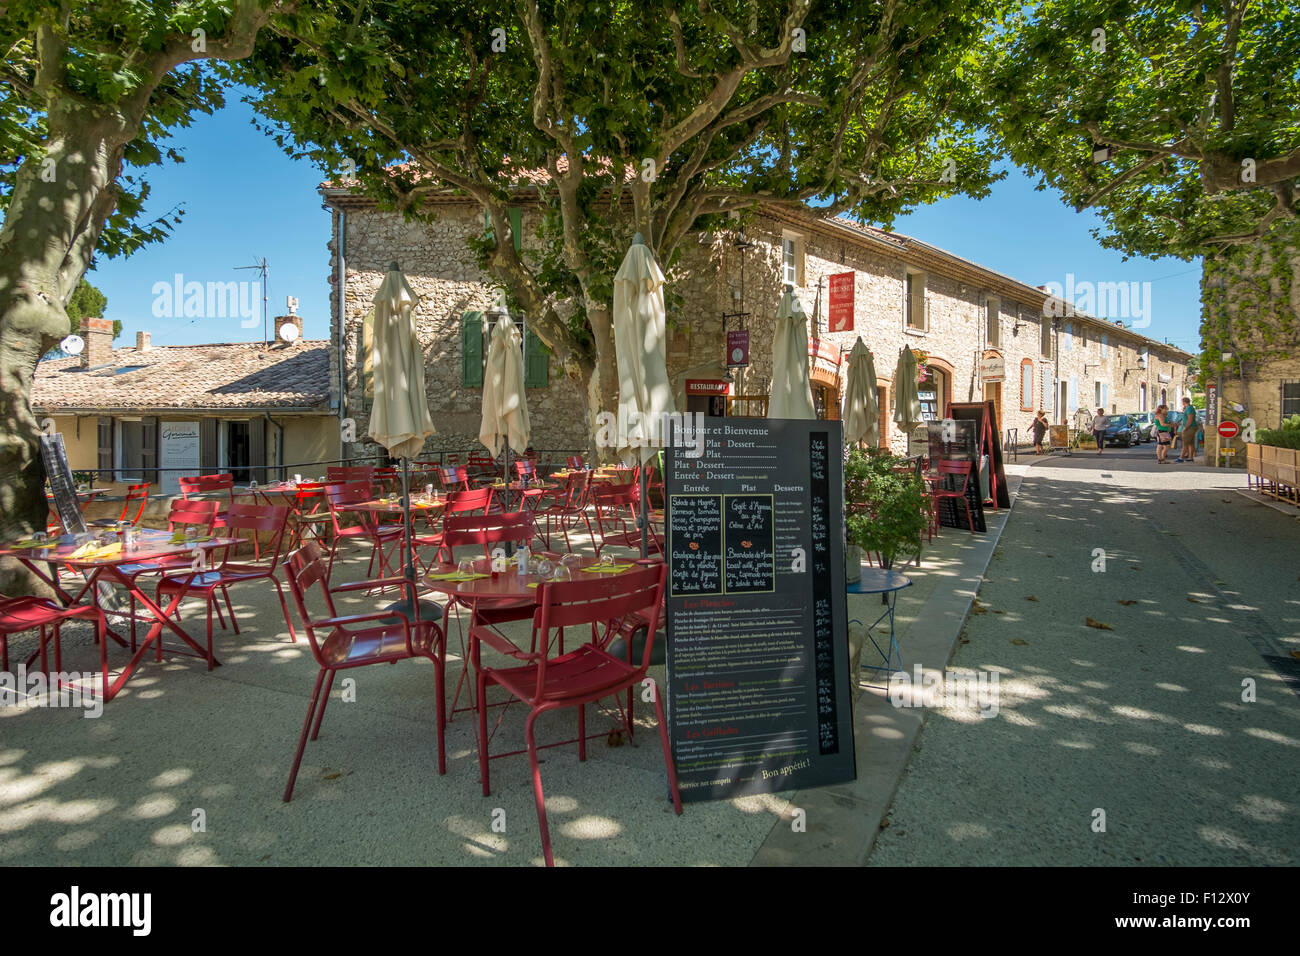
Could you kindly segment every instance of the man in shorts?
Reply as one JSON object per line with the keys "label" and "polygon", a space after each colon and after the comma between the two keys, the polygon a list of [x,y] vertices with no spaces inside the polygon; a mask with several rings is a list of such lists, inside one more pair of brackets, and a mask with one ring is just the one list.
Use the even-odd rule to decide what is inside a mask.
{"label": "man in shorts", "polygon": [[1174,461],[1181,462],[1194,462],[1197,448],[1197,438],[1200,426],[1196,411],[1189,398],[1184,397],[1182,401],[1182,414],[1179,433],[1181,442],[1179,455]]}

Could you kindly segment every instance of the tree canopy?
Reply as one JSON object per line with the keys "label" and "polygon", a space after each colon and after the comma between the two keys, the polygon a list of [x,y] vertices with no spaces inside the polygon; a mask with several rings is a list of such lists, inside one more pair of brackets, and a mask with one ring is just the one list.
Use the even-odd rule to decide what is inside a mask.
{"label": "tree canopy", "polygon": [[[1255,241],[1280,221],[1297,217],[1297,179],[1300,175],[1300,76],[1296,59],[1300,44],[1300,7],[1290,0],[1226,0],[1219,2],[1112,0],[1046,0],[1016,9],[997,36],[998,56],[991,62],[985,96],[1004,145],[1017,163],[1035,169],[1077,209],[1096,208],[1110,231],[1098,236],[1102,244],[1129,254],[1193,256]],[[1109,157],[1095,163],[1093,147],[1108,147]]]}
{"label": "tree canopy", "polygon": [[[811,204],[825,216],[843,212],[886,225],[900,209],[957,192],[983,196],[992,180],[990,144],[958,116],[969,110],[981,38],[1000,1],[813,0],[638,3],[520,0],[434,2],[339,2],[325,16],[279,20],[266,32],[256,54],[231,70],[237,78],[264,91],[254,101],[282,145],[412,216],[432,215],[429,194],[451,188],[482,203],[492,226],[479,245],[482,265],[529,314],[530,325],[587,389],[590,408],[611,407],[613,350],[609,318],[612,278],[634,232],[639,232],[669,271],[686,236],[764,203]],[[534,197],[543,213],[539,252],[492,239],[510,234],[509,206],[522,192]]]}

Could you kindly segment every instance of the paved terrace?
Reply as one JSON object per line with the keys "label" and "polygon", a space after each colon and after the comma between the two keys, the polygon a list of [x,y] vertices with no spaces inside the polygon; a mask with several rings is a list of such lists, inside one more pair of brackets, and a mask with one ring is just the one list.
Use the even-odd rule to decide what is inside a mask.
{"label": "paved terrace", "polygon": [[[223,665],[209,674],[202,661],[178,656],[144,666],[96,720],[70,709],[0,708],[0,862],[10,865],[121,865],[396,864],[539,865],[542,860],[526,754],[492,761],[492,797],[480,794],[472,712],[459,713],[448,727],[448,773],[436,774],[432,666],[424,660],[354,670],[356,701],[344,702],[339,678],[317,742],[309,743],[292,803],[280,799],[317,669],[300,628],[298,644],[290,643],[274,590],[256,583],[231,590],[244,633],[217,633],[216,652]],[[859,781],[838,787],[688,805],[680,818],[672,813],[652,708],[639,702],[635,745],[591,741],[586,764],[578,763],[575,745],[542,752],[542,770],[557,862],[563,865],[746,865],[752,863],[863,862],[920,725],[920,711],[894,710],[882,699],[863,695],[857,716]],[[898,627],[903,647],[922,639],[950,650],[1005,515],[991,519],[991,534],[981,539],[947,530],[926,548],[923,565],[898,603]],[[88,627],[71,623],[64,630],[65,669],[93,669],[98,656]],[[515,705],[496,734],[494,751],[522,747],[524,711]],[[571,737],[576,719],[570,711],[539,721],[538,741]],[[874,620],[879,598],[849,595],[849,617]],[[449,642],[448,699],[462,668],[454,618]],[[366,560],[359,555],[335,566],[335,581],[361,579]],[[183,614],[191,633],[202,633],[202,603],[192,599]],[[795,834],[788,823],[794,806],[807,810],[808,832]],[[340,614],[375,606],[370,598],[341,599]],[[22,635],[13,640],[11,658],[22,658],[36,638]],[[504,810],[505,833],[492,829],[497,810]],[[206,829],[194,831],[199,809]],[[915,623],[927,605],[925,629]],[[589,707],[589,728],[601,719]]]}

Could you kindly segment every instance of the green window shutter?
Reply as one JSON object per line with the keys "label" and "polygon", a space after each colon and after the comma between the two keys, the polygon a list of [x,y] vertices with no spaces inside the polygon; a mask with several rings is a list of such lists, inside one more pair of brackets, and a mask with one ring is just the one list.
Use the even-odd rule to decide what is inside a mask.
{"label": "green window shutter", "polygon": [[156,483],[161,481],[160,474],[155,470],[158,466],[158,418],[145,416],[141,420],[141,470],[143,482]]}
{"label": "green window shutter", "polygon": [[522,253],[523,238],[522,221],[522,210],[518,207],[510,207],[508,210],[510,226],[514,246],[516,253]]}
{"label": "green window shutter", "polygon": [[213,474],[219,471],[218,455],[219,451],[218,430],[218,420],[214,418],[202,418],[200,422],[200,473],[205,474]]}
{"label": "green window shutter", "polygon": [[462,387],[482,387],[484,367],[482,330],[483,326],[482,313],[477,311],[466,311],[462,317]]}
{"label": "green window shutter", "polygon": [[549,364],[550,352],[539,338],[530,329],[526,333],[525,348],[525,386],[531,388],[544,388],[548,386]]}
{"label": "green window shutter", "polygon": [[114,481],[114,420],[110,418],[98,418],[97,423],[97,461],[100,480]]}

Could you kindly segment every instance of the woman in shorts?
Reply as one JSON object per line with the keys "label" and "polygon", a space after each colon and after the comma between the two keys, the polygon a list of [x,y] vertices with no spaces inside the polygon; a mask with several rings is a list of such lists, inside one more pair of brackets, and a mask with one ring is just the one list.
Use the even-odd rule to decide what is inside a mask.
{"label": "woman in shorts", "polygon": [[1157,463],[1167,463],[1167,455],[1172,442],[1173,432],[1173,424],[1167,421],[1167,405],[1161,405],[1157,407],[1155,414],[1155,431],[1157,442]]}

